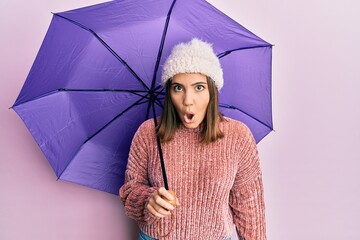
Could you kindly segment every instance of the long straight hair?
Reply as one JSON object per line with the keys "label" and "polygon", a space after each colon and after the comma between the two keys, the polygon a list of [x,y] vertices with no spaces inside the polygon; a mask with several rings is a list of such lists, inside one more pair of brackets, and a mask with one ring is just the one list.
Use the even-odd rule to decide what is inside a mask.
{"label": "long straight hair", "polygon": [[[202,123],[201,135],[200,143],[208,143],[215,142],[216,140],[224,137],[223,133],[219,127],[219,122],[224,120],[223,115],[219,111],[219,103],[218,90],[214,82],[211,78],[207,77],[207,81],[210,98],[209,102],[204,119]],[[165,87],[166,91],[163,111],[160,120],[159,124],[156,129],[156,135],[160,138],[161,142],[167,142],[171,140],[174,136],[176,131],[181,123],[181,121],[173,104],[171,98],[170,93],[171,83],[171,79],[167,81]]]}

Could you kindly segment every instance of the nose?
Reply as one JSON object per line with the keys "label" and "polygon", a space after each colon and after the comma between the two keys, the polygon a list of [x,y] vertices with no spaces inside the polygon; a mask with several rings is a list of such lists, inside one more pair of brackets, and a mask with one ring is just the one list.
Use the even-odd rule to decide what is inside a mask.
{"label": "nose", "polygon": [[190,91],[185,91],[183,97],[183,105],[186,106],[190,106],[194,104],[194,94]]}

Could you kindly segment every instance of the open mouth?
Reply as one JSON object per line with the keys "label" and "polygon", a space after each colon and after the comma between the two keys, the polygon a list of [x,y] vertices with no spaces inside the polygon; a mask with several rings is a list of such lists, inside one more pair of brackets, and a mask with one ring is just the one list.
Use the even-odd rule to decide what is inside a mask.
{"label": "open mouth", "polygon": [[186,113],[184,116],[185,122],[187,123],[191,123],[193,121],[194,115],[195,114],[190,113]]}

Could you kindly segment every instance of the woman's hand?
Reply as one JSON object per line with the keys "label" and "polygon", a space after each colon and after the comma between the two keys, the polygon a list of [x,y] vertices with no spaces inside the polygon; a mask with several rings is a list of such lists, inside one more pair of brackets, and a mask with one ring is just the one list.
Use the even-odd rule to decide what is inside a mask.
{"label": "woman's hand", "polygon": [[[178,199],[169,191],[168,191],[163,187],[162,187],[158,189],[160,190],[154,192],[148,203],[147,208],[152,214],[158,217],[162,218],[167,216],[170,215],[172,210],[174,210],[177,205],[179,205]],[[170,202],[175,200],[176,204],[171,204]]]}

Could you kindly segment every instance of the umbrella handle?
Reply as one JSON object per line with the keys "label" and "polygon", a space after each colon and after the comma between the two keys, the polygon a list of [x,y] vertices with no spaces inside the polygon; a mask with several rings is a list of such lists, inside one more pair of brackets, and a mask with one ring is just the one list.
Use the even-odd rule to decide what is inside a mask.
{"label": "umbrella handle", "polygon": [[[161,235],[160,231],[160,227],[161,221],[158,222],[157,233],[159,237],[160,238],[164,237],[165,238],[172,232],[176,219],[175,213],[173,212],[171,212],[171,225],[170,229],[166,234],[162,235]],[[173,197],[173,201],[165,200],[174,206],[176,206],[176,196],[174,192],[175,191],[169,190],[168,191]]]}
{"label": "umbrella handle", "polygon": [[170,230],[165,234],[161,235],[160,230],[161,221],[158,222],[157,233],[159,238],[165,238],[172,232],[176,219],[175,213],[171,212],[171,223]]}

